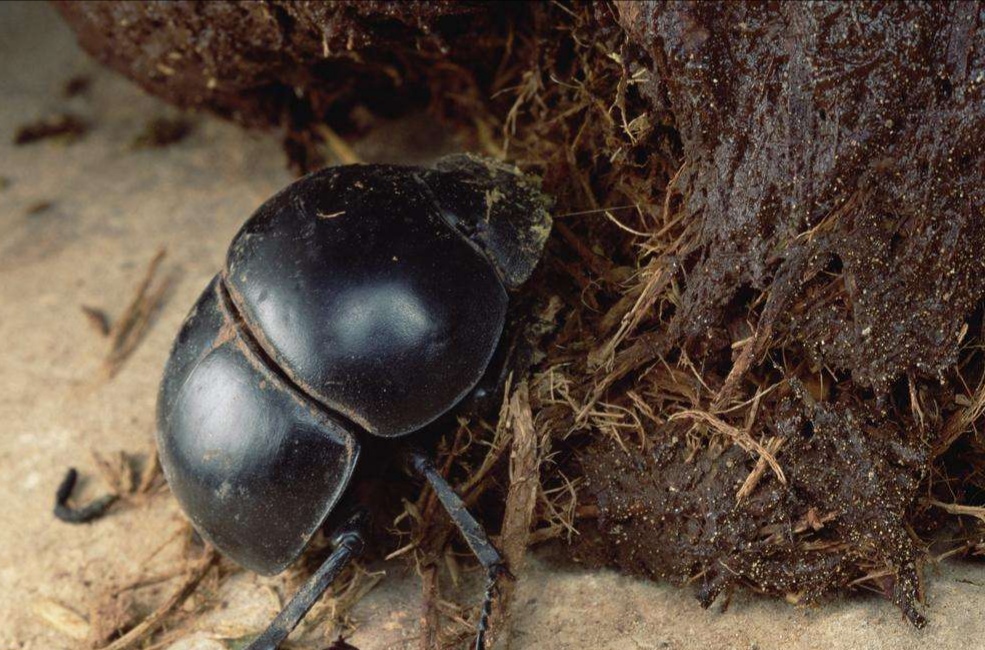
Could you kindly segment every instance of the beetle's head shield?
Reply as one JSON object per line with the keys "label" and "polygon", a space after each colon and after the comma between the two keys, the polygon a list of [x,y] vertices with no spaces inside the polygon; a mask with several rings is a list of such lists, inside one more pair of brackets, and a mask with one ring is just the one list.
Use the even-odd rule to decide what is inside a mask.
{"label": "beetle's head shield", "polygon": [[504,285],[510,289],[516,289],[528,279],[540,259],[552,225],[549,209],[553,201],[541,192],[535,179],[524,175],[514,166],[487,158],[461,154],[446,157],[438,161],[434,170],[429,170],[422,175],[423,180],[432,190],[434,199],[440,207],[443,218],[481,249],[496,269]]}
{"label": "beetle's head shield", "polygon": [[218,281],[214,281],[200,298],[179,335],[168,362],[158,404],[158,444],[164,471],[172,490],[199,532],[242,566],[264,574],[278,573],[296,558],[340,498],[352,474],[358,454],[358,444],[344,425],[331,419],[287,383],[266,363],[237,323]]}

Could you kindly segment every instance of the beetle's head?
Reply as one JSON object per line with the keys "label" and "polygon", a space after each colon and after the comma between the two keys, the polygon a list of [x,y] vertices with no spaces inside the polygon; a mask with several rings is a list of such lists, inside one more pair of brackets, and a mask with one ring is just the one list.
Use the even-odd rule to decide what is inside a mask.
{"label": "beetle's head", "polygon": [[445,157],[436,163],[435,170],[424,173],[422,179],[431,191],[442,212],[442,217],[482,250],[496,269],[507,289],[516,289],[528,279],[539,260],[551,228],[551,199],[542,193],[534,180],[521,174],[515,167],[486,158],[466,154]]}

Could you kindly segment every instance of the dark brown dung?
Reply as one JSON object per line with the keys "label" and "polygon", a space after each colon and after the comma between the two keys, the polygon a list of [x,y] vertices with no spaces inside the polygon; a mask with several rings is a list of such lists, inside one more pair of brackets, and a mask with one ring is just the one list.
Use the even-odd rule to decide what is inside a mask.
{"label": "dark brown dung", "polygon": [[[701,338],[740,289],[771,290],[758,329],[757,348],[764,350],[771,336],[790,336],[803,343],[813,363],[851,371],[854,380],[885,392],[907,372],[936,376],[953,363],[964,316],[981,300],[985,279],[984,232],[981,209],[985,202],[985,43],[982,7],[976,3],[886,3],[673,4],[666,6],[620,3],[620,21],[653,58],[660,73],[646,89],[655,95],[666,93],[684,146],[686,166],[679,185],[687,196],[686,211],[700,232],[682,306],[674,318],[673,332]],[[794,308],[808,294],[810,309]]]}
{"label": "dark brown dung", "polygon": [[421,99],[421,72],[433,65],[448,64],[461,57],[477,70],[495,65],[487,36],[497,34],[515,9],[505,5],[497,12],[488,12],[480,3],[439,0],[425,3],[372,0],[343,0],[335,2],[179,2],[151,3],[136,1],[104,2],[53,2],[76,33],[83,48],[108,66],[139,83],[147,91],[182,107],[204,107],[252,126],[279,123],[286,114],[303,108],[321,115],[321,111],[342,115],[355,101],[364,102],[377,98],[377,108],[394,111]]}
{"label": "dark brown dung", "polygon": [[[685,160],[675,184],[692,237],[678,256],[687,272],[661,342],[671,356],[676,344],[691,352],[710,400],[696,399],[646,439],[643,450],[628,454],[610,439],[591,442],[584,465],[616,563],[625,568],[679,580],[699,579],[704,603],[735,583],[809,602],[834,586],[871,579],[918,625],[920,538],[912,526],[927,502],[917,498],[950,438],[955,398],[981,383],[980,358],[968,348],[968,332],[979,338],[985,272],[982,173],[985,169],[985,9],[974,3],[912,5],[899,3],[653,4],[619,3],[619,20],[659,72],[645,82],[643,91],[654,103],[671,108]],[[770,441],[783,474],[762,470]],[[713,440],[723,435],[735,444],[723,450]],[[636,377],[644,397],[648,371]],[[708,447],[694,440],[711,434]],[[980,480],[970,490],[980,498]]]}

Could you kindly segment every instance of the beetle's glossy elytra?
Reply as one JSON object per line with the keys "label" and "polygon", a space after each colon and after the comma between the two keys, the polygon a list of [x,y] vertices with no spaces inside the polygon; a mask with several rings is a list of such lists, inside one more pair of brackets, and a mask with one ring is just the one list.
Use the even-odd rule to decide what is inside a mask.
{"label": "beetle's glossy elytra", "polygon": [[231,245],[224,280],[235,305],[272,359],[307,393],[372,434],[384,436],[402,435],[418,429],[456,404],[481,376],[499,339],[505,318],[508,295],[484,254],[444,221],[423,178],[396,167],[344,167],[318,172],[267,202],[242,229]]}
{"label": "beetle's glossy elytra", "polygon": [[550,226],[544,198],[510,167],[461,155],[443,160],[435,169],[372,165],[330,168],[302,178],[266,202],[245,224],[230,246],[226,266],[205,291],[180,331],[165,371],[158,403],[158,439],[162,465],[175,495],[200,533],[240,564],[265,574],[277,573],[295,559],[344,494],[359,458],[360,442],[366,435],[387,438],[407,436],[455,408],[481,379],[502,337],[510,291],[526,280],[537,263]]}
{"label": "beetle's glossy elytra", "polygon": [[171,489],[199,531],[241,564],[264,574],[278,573],[297,556],[341,496],[354,470],[360,447],[353,434],[284,381],[263,359],[236,322],[218,279],[207,287],[180,332],[161,390],[159,409],[159,452]]}

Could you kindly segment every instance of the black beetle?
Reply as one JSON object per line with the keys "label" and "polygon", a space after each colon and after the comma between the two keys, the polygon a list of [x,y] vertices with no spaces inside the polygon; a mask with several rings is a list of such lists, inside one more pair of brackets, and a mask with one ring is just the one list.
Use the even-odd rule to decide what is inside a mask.
{"label": "black beetle", "polygon": [[[162,467],[172,490],[199,533],[236,562],[261,574],[277,574],[298,558],[316,531],[330,519],[339,524],[333,538],[336,549],[248,650],[277,648],[351,558],[362,553],[369,511],[349,486],[363,448],[371,446],[403,459],[408,467],[428,481],[489,576],[475,647],[482,649],[495,581],[505,568],[499,553],[418,444],[417,436],[428,424],[457,409],[478,391],[503,338],[509,294],[527,280],[540,257],[551,224],[547,199],[513,168],[469,155],[442,158],[434,169],[383,165],[354,165],[324,169],[296,181],[262,205],[234,237],[224,269],[201,295],[179,332],[165,370],[158,401],[157,438]],[[73,519],[63,505],[72,487],[59,489],[60,518]]]}

